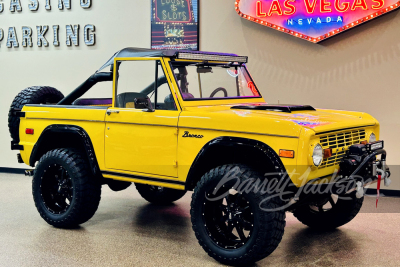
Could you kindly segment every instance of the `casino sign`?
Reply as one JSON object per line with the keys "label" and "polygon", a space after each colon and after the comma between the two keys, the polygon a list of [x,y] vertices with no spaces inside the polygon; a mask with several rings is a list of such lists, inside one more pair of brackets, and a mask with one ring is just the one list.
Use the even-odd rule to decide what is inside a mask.
{"label": "casino sign", "polygon": [[243,18],[254,22],[286,33],[302,39],[317,43],[380,16],[392,11],[400,7],[400,0],[236,0],[235,4],[235,8],[238,14]]}

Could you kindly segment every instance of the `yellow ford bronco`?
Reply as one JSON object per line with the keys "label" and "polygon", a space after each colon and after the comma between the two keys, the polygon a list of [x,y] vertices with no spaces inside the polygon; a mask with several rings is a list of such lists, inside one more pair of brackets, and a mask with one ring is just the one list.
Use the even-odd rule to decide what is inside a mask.
{"label": "yellow ford bronco", "polygon": [[[308,105],[267,104],[246,67],[247,57],[228,54],[188,51],[168,51],[128,48],[118,52],[87,80],[66,97],[59,91],[51,87],[29,87],[15,97],[9,113],[9,127],[12,139],[11,148],[19,151],[18,161],[36,169],[25,172],[33,177],[33,197],[37,209],[44,220],[55,227],[66,228],[73,227],[88,221],[95,213],[99,205],[102,185],[107,185],[114,191],[124,190],[133,183],[143,198],[155,204],[165,204],[178,200],[188,191],[192,191],[191,214],[193,229],[200,244],[209,255],[222,263],[232,265],[249,264],[265,258],[276,249],[283,236],[285,224],[285,212],[292,212],[305,225],[323,230],[338,227],[351,221],[361,208],[365,186],[382,180],[387,186],[390,182],[383,141],[379,141],[379,122],[367,113],[317,109]],[[108,83],[106,98],[88,98],[86,94],[96,95],[97,85]]]}

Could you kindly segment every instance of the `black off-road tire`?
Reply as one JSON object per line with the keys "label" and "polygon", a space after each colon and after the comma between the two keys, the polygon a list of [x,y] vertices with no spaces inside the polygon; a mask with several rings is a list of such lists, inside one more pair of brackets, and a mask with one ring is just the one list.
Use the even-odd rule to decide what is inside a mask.
{"label": "black off-road tire", "polygon": [[180,199],[181,198],[185,195],[187,191],[185,190],[179,190],[162,187],[146,185],[146,184],[135,183],[136,188],[139,193],[143,198],[149,202],[154,204],[161,205],[169,204]]}
{"label": "black off-road tire", "polygon": [[[89,220],[95,213],[98,207],[101,196],[101,183],[95,178],[90,170],[89,164],[83,153],[74,149],[66,149],[62,148],[49,151],[41,157],[35,169],[32,186],[34,202],[39,213],[44,220],[49,224],[59,228],[73,228]],[[66,192],[63,197],[58,194],[62,188]],[[58,206],[65,206],[63,209]],[[66,199],[68,199],[69,205],[67,203]]]}
{"label": "black off-road tire", "polygon": [[22,109],[24,105],[31,104],[52,104],[57,103],[65,97],[61,92],[54,88],[46,86],[32,86],[34,87],[29,87],[21,91],[14,99],[11,105],[10,110],[8,116],[8,125],[11,137],[15,142],[19,142],[19,132],[20,118],[16,116],[12,113],[12,109]]}
{"label": "black off-road tire", "polygon": [[[285,221],[285,212],[282,208],[283,204],[282,200],[278,197],[272,197],[268,199],[269,195],[253,191],[246,193],[246,189],[242,192],[238,191],[230,200],[226,199],[227,206],[233,207],[232,204],[239,201],[233,200],[239,198],[241,203],[249,206],[236,209],[236,214],[225,215],[221,216],[228,219],[238,216],[238,209],[243,216],[244,226],[240,230],[248,230],[249,232],[245,242],[241,243],[243,240],[239,233],[239,229],[234,226],[236,222],[233,221],[220,224],[218,217],[219,211],[213,208],[211,210],[218,212],[212,212],[206,207],[214,207],[211,205],[218,205],[217,201],[209,199],[220,196],[220,192],[229,192],[236,181],[226,183],[224,187],[217,189],[217,194],[212,193],[218,185],[222,178],[232,171],[237,172],[236,176],[242,185],[248,178],[253,178],[262,180],[263,176],[257,172],[246,166],[238,165],[224,165],[211,170],[202,177],[195,188],[192,196],[191,209],[191,214],[192,226],[199,243],[208,254],[211,257],[223,264],[238,266],[247,266],[256,262],[268,256],[278,247],[284,233]],[[229,234],[229,226],[237,229],[233,233],[238,239],[238,243],[227,245],[220,241],[225,239],[218,239],[218,236],[232,238],[233,236]],[[223,212],[222,214],[229,214],[229,209],[227,213]],[[225,234],[221,235],[225,230]]]}
{"label": "black off-road tire", "polygon": [[352,220],[357,215],[361,208],[363,203],[364,197],[360,198],[359,199],[349,195],[346,199],[338,198],[337,202],[327,211],[317,211],[314,209],[312,209],[310,205],[305,205],[298,208],[293,211],[294,216],[301,222],[305,225],[320,231],[329,231],[346,224]]}

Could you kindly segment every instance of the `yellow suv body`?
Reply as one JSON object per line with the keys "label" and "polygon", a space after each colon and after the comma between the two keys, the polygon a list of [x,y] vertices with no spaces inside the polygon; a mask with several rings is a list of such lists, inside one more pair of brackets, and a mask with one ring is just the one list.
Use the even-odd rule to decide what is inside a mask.
{"label": "yellow suv body", "polygon": [[[75,192],[73,188],[74,180],[89,175],[116,190],[123,190],[133,181],[145,199],[173,201],[181,197],[164,190],[195,190],[192,205],[192,220],[200,244],[218,260],[227,264],[238,263],[234,259],[242,257],[242,263],[256,261],[272,252],[279,242],[254,240],[250,237],[259,230],[251,228],[257,223],[261,227],[270,223],[277,227],[261,233],[267,235],[268,231],[282,237],[284,210],[291,210],[305,224],[315,227],[337,227],[351,220],[360,208],[361,187],[382,178],[388,179],[390,173],[385,165],[386,153],[379,139],[379,122],[367,113],[318,109],[303,105],[267,104],[247,69],[247,58],[231,54],[184,51],[162,51],[128,48],[118,52],[98,71],[69,95],[52,104],[43,100],[43,104],[22,101],[24,96],[30,96],[32,90],[19,95],[10,112],[10,126],[20,123],[13,134],[12,148],[20,151],[19,161],[36,168],[34,181],[39,184],[48,179],[48,185],[38,187],[39,191],[52,186],[52,178],[43,178],[51,171],[57,177],[70,177],[58,182],[55,194],[67,202],[57,200],[52,204],[53,193],[46,197],[37,196],[37,206],[43,217],[51,224],[62,227],[88,220],[82,216],[66,224],[64,217],[56,224],[58,214],[67,214],[74,201],[69,199]],[[219,205],[223,223],[215,229],[206,225],[219,225],[215,220],[216,212],[205,196],[210,196],[210,188],[218,188],[216,181],[223,181],[225,173],[233,167],[244,168],[238,179],[245,182],[244,173],[256,173],[260,179],[268,180],[271,174],[284,184],[278,193],[288,190],[286,199],[279,202],[284,207],[273,211],[278,215],[270,217],[255,208],[247,214],[242,203],[258,203],[261,195],[250,195],[239,197],[245,186],[235,188],[237,193]],[[301,210],[305,203],[321,212],[328,211],[321,206],[331,203],[331,208],[338,202],[332,201],[331,194],[339,194],[340,188],[328,193],[324,192],[317,196],[304,198],[303,206],[294,204],[302,201],[303,192],[297,191],[309,185],[318,186],[345,186],[344,195],[356,191],[358,195],[347,207],[352,207],[344,218],[317,217],[311,210]],[[88,91],[96,93],[94,85],[99,82],[110,82],[108,98],[80,98]],[[69,174],[74,170],[66,164],[76,158],[88,165],[88,173]],[[247,254],[241,247],[264,246],[271,250]],[[46,169],[47,162],[53,162],[61,171]],[[355,175],[373,178],[368,182],[355,179]],[[221,236],[220,230],[226,227],[231,232]],[[277,208],[278,202],[266,202]],[[245,230],[249,231],[247,237],[241,232]],[[378,161],[376,155],[382,155],[382,160]],[[109,66],[110,72],[101,72]],[[215,215],[207,218],[208,211]],[[231,235],[235,226],[238,232]],[[98,188],[94,187],[93,192],[98,192]],[[22,103],[19,110],[17,103]]]}
{"label": "yellow suv body", "polygon": [[[24,105],[25,118],[21,118],[19,145],[25,147],[21,154],[23,161],[29,165],[33,165],[45,151],[33,156],[32,152],[43,132],[49,127],[57,125],[77,126],[84,130],[90,139],[98,167],[104,177],[124,181],[144,183],[180,189],[185,189],[188,175],[200,152],[215,139],[222,137],[233,137],[259,142],[270,147],[277,156],[281,150],[293,151],[293,157],[279,157],[294,184],[300,186],[313,179],[333,174],[338,168],[340,160],[349,146],[369,139],[369,134],[374,133],[379,140],[379,122],[367,113],[332,110],[304,110],[300,108],[292,112],[281,111],[288,105],[274,105],[269,109],[253,109],[254,106],[266,104],[265,100],[261,97],[253,80],[249,77],[246,81],[250,88],[258,92],[250,97],[202,97],[184,99],[175,73],[170,61],[198,64],[204,61],[193,59],[172,59],[157,52],[153,58],[154,51],[145,52],[126,49],[112,58],[113,65],[139,61],[141,65],[145,61],[160,62],[176,106],[176,110],[160,110],[156,108],[154,112],[145,112],[141,109],[117,107],[115,99],[118,93],[117,78],[117,68],[113,68],[113,100],[111,105],[92,105],[88,106],[74,105]],[[324,138],[341,134],[345,136],[342,146],[335,149],[331,157],[324,159],[322,166],[316,167],[312,161],[313,146]],[[34,129],[34,135],[25,134],[25,129]],[[229,64],[229,61],[214,62],[215,65]],[[214,89],[218,88],[218,76],[215,81]],[[194,90],[199,90],[197,83]],[[191,135],[202,136],[197,138]],[[214,75],[206,73],[201,75]],[[309,172],[304,176],[309,167]]]}

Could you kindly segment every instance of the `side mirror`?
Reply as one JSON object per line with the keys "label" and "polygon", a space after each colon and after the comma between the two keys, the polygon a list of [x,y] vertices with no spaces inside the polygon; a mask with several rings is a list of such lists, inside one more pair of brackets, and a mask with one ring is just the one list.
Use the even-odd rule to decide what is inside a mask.
{"label": "side mirror", "polygon": [[147,112],[153,112],[155,111],[152,106],[151,100],[147,97],[145,98],[135,98],[134,101],[136,110],[137,109],[142,109],[142,111]]}
{"label": "side mirror", "polygon": [[142,109],[143,112],[155,112],[155,109],[145,108],[147,109]]}

